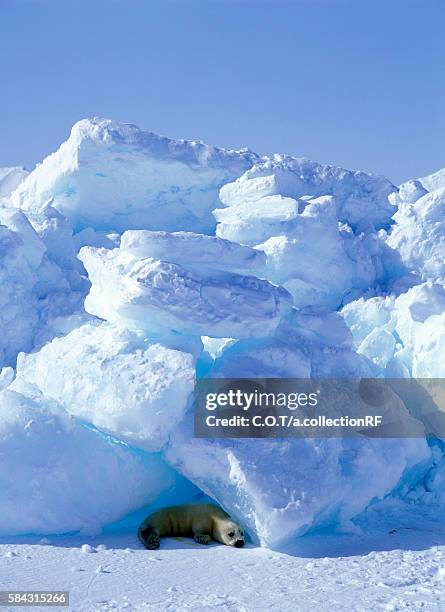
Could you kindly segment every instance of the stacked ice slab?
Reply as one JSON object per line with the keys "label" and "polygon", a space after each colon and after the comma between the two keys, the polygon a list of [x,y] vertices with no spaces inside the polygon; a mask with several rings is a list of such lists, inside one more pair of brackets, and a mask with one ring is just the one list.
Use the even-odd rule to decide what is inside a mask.
{"label": "stacked ice slab", "polygon": [[201,231],[208,232],[214,228],[214,220],[210,212],[219,204],[218,193],[221,186],[239,176],[259,157],[248,151],[228,151],[192,141],[173,140],[140,130],[136,126],[105,120],[83,120],[74,125],[68,140],[33,171],[15,192],[14,201],[33,218],[34,222],[43,230],[45,225],[45,207],[49,204],[67,219],[75,233],[89,227],[97,231],[113,230],[121,233],[125,230],[136,228]]}
{"label": "stacked ice slab", "polygon": [[271,159],[261,160],[234,182],[221,187],[220,198],[225,207],[213,211],[218,222],[217,236],[255,246],[266,253],[267,261],[266,274],[272,281],[283,285],[291,292],[296,306],[326,306],[334,309],[358,294],[388,283],[386,268],[395,264],[378,230],[389,227],[395,209],[387,199],[395,189],[386,179],[330,166],[324,166],[308,160],[276,155]]}
{"label": "stacked ice slab", "polygon": [[425,440],[196,440],[192,435],[194,377],[325,377],[356,378],[396,371],[406,374],[427,350],[429,324],[444,312],[443,283],[415,266],[393,237],[405,226],[399,218],[403,193],[385,179],[291,157],[260,158],[249,151],[226,151],[195,142],[169,140],[128,125],[97,119],[76,123],[68,140],[20,183],[1,208],[4,237],[1,244],[5,278],[1,295],[6,330],[1,338],[0,411],[0,534],[94,530],[161,496],[176,503],[192,498],[198,486],[244,524],[254,541],[277,546],[313,528],[338,525],[349,528],[352,520],[373,502],[422,479],[432,465],[440,475],[440,450],[433,455]]}
{"label": "stacked ice slab", "polygon": [[347,305],[341,312],[353,333],[358,352],[366,356],[387,376],[441,377],[445,375],[444,358],[445,338],[445,174],[443,170],[428,177],[410,181],[401,185],[398,192],[390,195],[390,199],[397,208],[394,217],[394,224],[387,238],[387,244],[397,252],[406,270],[407,287],[403,288],[403,282],[399,284],[399,291],[389,295],[377,296],[367,300],[362,298]]}
{"label": "stacked ice slab", "polygon": [[137,506],[154,500],[165,488],[174,483],[175,475],[156,455],[140,455],[126,446],[106,438],[69,416],[57,403],[45,398],[35,398],[9,390],[0,393],[0,481],[3,489],[0,497],[1,535],[28,533],[63,533],[81,530],[85,533],[95,533],[104,524],[117,519]]}

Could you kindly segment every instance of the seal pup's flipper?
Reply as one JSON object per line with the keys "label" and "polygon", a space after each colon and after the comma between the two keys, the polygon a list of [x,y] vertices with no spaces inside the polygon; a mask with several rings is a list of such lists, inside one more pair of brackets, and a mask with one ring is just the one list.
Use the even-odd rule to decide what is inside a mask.
{"label": "seal pup's flipper", "polygon": [[157,550],[160,546],[160,538],[157,529],[150,525],[145,525],[138,530],[138,535],[140,540],[147,549],[152,550]]}

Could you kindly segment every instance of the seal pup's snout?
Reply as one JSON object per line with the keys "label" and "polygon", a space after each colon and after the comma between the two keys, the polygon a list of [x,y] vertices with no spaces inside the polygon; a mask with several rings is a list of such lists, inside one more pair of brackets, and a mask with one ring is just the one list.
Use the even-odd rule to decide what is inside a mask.
{"label": "seal pup's snout", "polygon": [[237,540],[234,545],[235,547],[240,548],[244,546],[244,541],[242,540]]}

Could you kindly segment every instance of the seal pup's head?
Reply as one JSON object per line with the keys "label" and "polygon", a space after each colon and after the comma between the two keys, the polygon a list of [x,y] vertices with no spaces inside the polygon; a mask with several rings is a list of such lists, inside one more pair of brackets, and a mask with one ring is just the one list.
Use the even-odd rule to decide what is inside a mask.
{"label": "seal pup's head", "polygon": [[244,532],[242,528],[236,523],[230,520],[226,520],[220,522],[217,526],[215,535],[217,540],[224,544],[229,546],[233,546],[239,548],[243,547],[245,542],[244,537]]}

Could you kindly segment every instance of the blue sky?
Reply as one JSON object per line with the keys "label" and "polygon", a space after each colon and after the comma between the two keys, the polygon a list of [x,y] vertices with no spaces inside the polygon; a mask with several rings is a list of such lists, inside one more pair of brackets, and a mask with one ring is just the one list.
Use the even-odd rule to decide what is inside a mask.
{"label": "blue sky", "polygon": [[0,165],[24,164],[29,168],[59,146],[76,120],[89,116],[104,116],[136,124],[145,129],[178,138],[201,139],[215,145],[238,148],[246,146],[260,153],[282,152],[382,174],[397,182],[445,167],[445,36],[445,0],[268,0],[202,0],[198,1],[100,0],[0,0],[1,93],[0,98]]}

